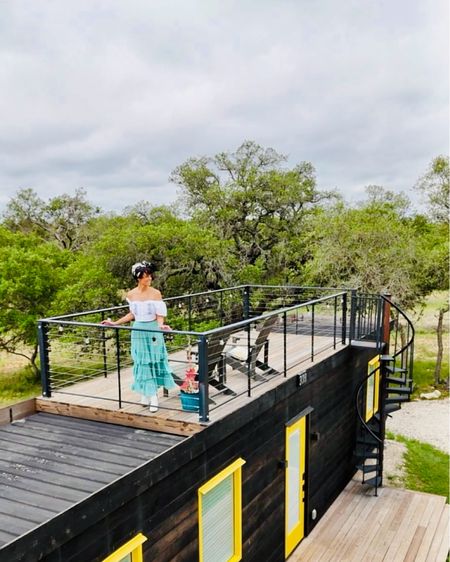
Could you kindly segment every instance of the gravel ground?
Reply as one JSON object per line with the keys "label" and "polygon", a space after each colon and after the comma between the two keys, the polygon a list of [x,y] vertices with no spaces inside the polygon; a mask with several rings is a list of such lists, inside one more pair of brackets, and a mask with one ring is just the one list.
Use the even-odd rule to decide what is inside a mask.
{"label": "gravel ground", "polygon": [[450,399],[443,399],[441,400],[425,400],[413,401],[402,404],[401,410],[394,412],[391,417],[387,417],[386,429],[394,433],[423,442],[431,444],[442,451],[450,455],[450,430],[449,426],[450,418]]}

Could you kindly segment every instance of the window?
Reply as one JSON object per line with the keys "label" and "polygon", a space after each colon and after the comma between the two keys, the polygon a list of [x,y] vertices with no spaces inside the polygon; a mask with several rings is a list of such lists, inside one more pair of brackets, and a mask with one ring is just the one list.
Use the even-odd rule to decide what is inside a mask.
{"label": "window", "polygon": [[372,418],[378,411],[379,407],[379,398],[380,376],[380,356],[375,356],[368,364],[368,373],[371,374],[367,380],[366,395],[366,411],[365,420],[366,422]]}
{"label": "window", "polygon": [[147,539],[143,534],[140,533],[132,539],[123,545],[117,550],[105,559],[104,558],[103,562],[143,562],[142,545]]}
{"label": "window", "polygon": [[242,554],[242,519],[241,515],[242,493],[242,485],[241,468],[246,462],[242,459],[238,459],[198,489],[199,512],[199,556],[200,562],[232,562],[241,560]]}

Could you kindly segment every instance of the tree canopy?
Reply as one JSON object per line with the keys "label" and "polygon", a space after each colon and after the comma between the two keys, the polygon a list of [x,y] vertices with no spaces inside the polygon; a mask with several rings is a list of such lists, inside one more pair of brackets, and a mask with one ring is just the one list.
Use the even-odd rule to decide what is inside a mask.
{"label": "tree canopy", "polygon": [[182,188],[187,207],[195,220],[207,225],[219,235],[232,241],[232,251],[243,267],[257,265],[269,261],[274,266],[276,262],[270,259],[274,250],[282,251],[284,240],[302,237],[304,219],[320,202],[330,198],[331,193],[322,193],[317,189],[314,166],[307,162],[302,162],[291,169],[283,167],[287,157],[270,148],[264,148],[254,142],[246,141],[234,152],[222,152],[212,157],[191,158],[172,173],[171,179]]}
{"label": "tree canopy", "polygon": [[416,184],[416,188],[425,194],[429,212],[432,218],[440,222],[444,222],[448,223],[449,219],[450,193],[450,174],[449,157],[441,155],[433,159],[425,175],[420,178]]}
{"label": "tree canopy", "polygon": [[85,227],[94,216],[100,213],[100,209],[95,207],[86,200],[86,192],[82,189],[76,189],[74,197],[66,194],[49,199],[48,203],[39,198],[32,189],[20,189],[17,194],[8,204],[4,216],[4,223],[11,231],[36,234],[44,240],[55,241],[61,248],[71,250],[78,250],[85,239]]}
{"label": "tree canopy", "polygon": [[310,283],[327,286],[346,286],[356,288],[364,292],[375,293],[385,292],[393,295],[397,302],[407,308],[413,306],[424,295],[417,272],[419,259],[419,253],[413,225],[409,221],[404,219],[405,201],[402,197],[399,201],[402,205],[394,205],[395,197],[381,188],[372,186],[368,190],[368,200],[354,208],[347,207],[341,202],[331,209],[317,217],[316,230],[316,237],[312,244],[312,259],[307,266]]}
{"label": "tree canopy", "polygon": [[36,320],[48,314],[60,285],[61,278],[70,260],[70,255],[62,250],[57,245],[43,242],[35,235],[27,235],[11,232],[0,226],[0,261],[1,265],[0,286],[0,349],[15,354],[22,355],[28,358],[35,369],[37,352],[36,337]]}

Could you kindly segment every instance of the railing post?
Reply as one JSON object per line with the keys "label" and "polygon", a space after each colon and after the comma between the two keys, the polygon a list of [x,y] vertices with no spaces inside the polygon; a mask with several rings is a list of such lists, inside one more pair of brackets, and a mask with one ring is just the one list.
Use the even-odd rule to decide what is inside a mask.
{"label": "railing post", "polygon": [[[106,333],[105,329],[101,329],[102,352],[103,364],[103,372],[105,379],[107,376],[107,365],[106,344]],[[102,311],[101,316],[102,322],[105,318],[105,313],[103,312]]]}
{"label": "railing post", "polygon": [[250,314],[250,286],[246,286],[244,287],[243,296],[243,319],[248,319]]}
{"label": "railing post", "polygon": [[336,344],[337,324],[337,297],[334,297],[333,301],[334,307],[334,315],[333,334],[333,349],[336,349]]}
{"label": "railing post", "polygon": [[287,377],[287,314],[285,311],[283,314],[283,349],[284,371],[284,377]]}
{"label": "railing post", "polygon": [[251,397],[251,379],[252,373],[251,348],[251,325],[247,324],[246,328],[247,334],[247,357],[246,361],[247,365],[247,393],[248,397]]}
{"label": "railing post", "polygon": [[191,331],[192,329],[192,298],[190,295],[188,298],[188,330]]}
{"label": "railing post", "polygon": [[199,388],[199,421],[204,422],[209,421],[209,407],[208,384],[208,342],[205,336],[200,336],[198,340],[198,366]]}
{"label": "railing post", "polygon": [[48,324],[38,320],[38,341],[40,357],[40,367],[42,391],[43,396],[49,398],[51,397],[51,386],[49,368],[49,359]]}
{"label": "railing post", "polygon": [[346,345],[345,344],[346,339],[347,323],[347,293],[342,294],[342,336],[341,334],[342,344]]}
{"label": "railing post", "polygon": [[349,344],[351,341],[356,339],[356,332],[355,334],[356,326],[357,303],[357,293],[356,289],[351,289],[351,300],[350,307],[351,305],[350,314],[350,323]]}
{"label": "railing post", "polygon": [[390,293],[386,293],[382,296],[386,297],[382,299],[383,304],[382,321],[382,342],[385,343],[384,354],[389,354],[390,334],[390,323],[391,307],[390,302],[385,299],[390,299],[391,297]]}
{"label": "railing post", "polygon": [[387,384],[386,377],[388,376],[387,365],[392,361],[392,357],[385,355],[380,355],[380,385],[379,402],[380,422],[380,430],[379,437],[381,441],[379,448],[379,474],[381,479],[380,486],[382,486],[383,482],[384,448],[386,419],[385,410],[386,404],[385,402],[387,394]]}
{"label": "railing post", "polygon": [[315,306],[313,302],[312,306],[311,323],[311,361],[314,361],[314,340],[315,320]]}
{"label": "railing post", "polygon": [[384,301],[381,297],[377,297],[376,301],[376,312],[375,325],[371,325],[371,332],[375,331],[376,335],[376,347],[379,352],[382,349],[383,337],[383,330],[382,326],[383,322],[383,317]]}
{"label": "railing post", "polygon": [[121,358],[120,353],[120,340],[119,329],[115,328],[115,332],[116,354],[116,360],[118,380],[118,394],[119,408],[120,410],[122,406],[121,401],[122,403],[121,388],[121,369],[120,362]]}

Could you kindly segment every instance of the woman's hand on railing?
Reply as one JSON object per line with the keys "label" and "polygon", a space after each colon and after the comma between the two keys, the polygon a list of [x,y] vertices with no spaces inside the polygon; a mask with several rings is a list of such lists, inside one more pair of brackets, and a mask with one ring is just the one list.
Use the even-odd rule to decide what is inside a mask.
{"label": "woman's hand on railing", "polygon": [[172,331],[172,329],[169,325],[165,324],[161,324],[161,327],[160,325],[161,330],[166,331]]}
{"label": "woman's hand on railing", "polygon": [[113,321],[112,322],[110,318],[107,319],[102,321],[101,324],[101,325],[110,326],[114,326],[116,325]]}

